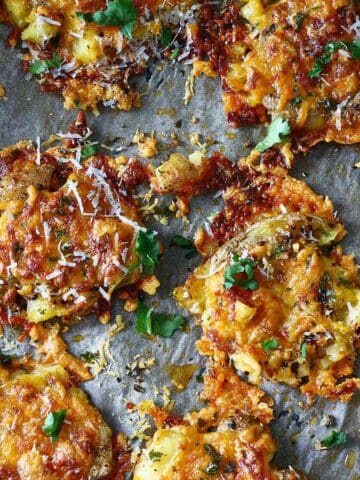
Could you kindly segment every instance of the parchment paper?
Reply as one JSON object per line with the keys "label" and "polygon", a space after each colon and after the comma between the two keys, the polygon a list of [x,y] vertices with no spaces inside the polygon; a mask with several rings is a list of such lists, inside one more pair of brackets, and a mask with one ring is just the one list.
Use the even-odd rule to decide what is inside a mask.
{"label": "parchment paper", "polygon": [[[174,150],[186,153],[195,149],[189,142],[189,132],[199,133],[205,138],[211,137],[217,142],[208,152],[221,148],[230,159],[235,160],[247,154],[251,148],[264,134],[264,127],[233,130],[227,124],[223,113],[218,82],[207,78],[196,79],[194,98],[186,108],[183,100],[185,83],[190,67],[180,66],[160,72],[153,68],[149,83],[143,78],[137,81],[145,94],[142,98],[143,108],[126,113],[102,108],[102,116],[87,115],[89,126],[95,132],[94,139],[108,144],[116,138],[114,145],[128,144],[137,129],[149,134],[154,130],[162,150],[156,161],[164,160]],[[153,387],[169,386],[175,401],[175,413],[182,414],[199,407],[198,394],[203,386],[193,378],[187,389],[180,393],[176,393],[163,367],[169,364],[204,364],[204,360],[196,352],[194,344],[200,333],[189,316],[189,333],[178,332],[170,339],[157,339],[155,343],[134,333],[134,314],[127,314],[122,310],[120,301],[114,301],[113,314],[122,313],[127,328],[111,339],[111,351],[115,361],[94,380],[82,385],[114,430],[121,430],[131,435],[135,428],[134,415],[130,415],[125,406],[127,400],[136,403],[145,399],[156,399]],[[317,400],[311,408],[302,407],[305,398],[293,389],[267,382],[262,387],[275,398],[277,418],[272,427],[278,446],[277,463],[283,466],[290,464],[308,474],[310,479],[356,480],[360,478],[359,393],[348,405]],[[0,148],[24,139],[35,139],[38,134],[43,141],[53,133],[65,131],[77,112],[63,110],[61,97],[56,94],[40,94],[37,83],[25,80],[17,50],[11,51],[5,48],[6,27],[0,26],[0,81],[6,88],[7,101],[0,100]],[[358,233],[360,206],[359,180],[360,170],[353,167],[360,159],[359,151],[356,147],[332,145],[317,145],[306,157],[298,157],[294,175],[307,181],[318,193],[329,195],[348,231],[345,242],[346,250],[360,257]],[[157,310],[168,313],[181,311],[169,295],[173,288],[184,281],[188,272],[200,259],[186,260],[183,251],[176,248],[167,248],[171,237],[178,232],[190,237],[210,212],[220,209],[219,199],[211,195],[193,200],[190,226],[174,218],[166,227],[155,221],[148,222],[147,227],[156,229],[165,247],[165,252],[157,272],[162,284],[155,298],[146,299],[147,304],[158,302]],[[105,339],[108,326],[101,325],[92,315],[64,335],[74,355],[98,349],[101,339]],[[126,374],[126,365],[133,363],[137,354],[144,358],[156,357],[156,365],[143,373],[145,393],[134,391],[134,378]],[[346,431],[349,438],[346,447],[325,451],[315,451],[315,440],[325,437],[333,429]],[[356,464],[350,469],[345,465],[348,452],[356,452]],[[170,135],[175,132],[181,141],[179,147],[165,148],[171,141]],[[129,155],[136,153],[136,147],[124,149],[124,154]],[[77,343],[72,341],[76,335],[82,335],[85,339]],[[195,124],[189,122],[195,116],[200,121]],[[26,351],[26,344],[22,344],[19,351]],[[333,426],[328,429],[329,417],[333,421]],[[159,109],[170,109],[163,115]]]}

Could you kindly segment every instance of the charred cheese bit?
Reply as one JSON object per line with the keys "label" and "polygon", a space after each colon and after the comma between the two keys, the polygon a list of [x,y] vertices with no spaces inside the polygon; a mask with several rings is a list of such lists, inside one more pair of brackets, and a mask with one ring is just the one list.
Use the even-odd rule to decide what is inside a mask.
{"label": "charred cheese bit", "polygon": [[[246,0],[239,9],[237,2],[230,2],[228,9],[219,13],[204,8],[197,27],[193,31],[193,39],[201,59],[209,54],[209,43],[211,68],[202,69],[204,73],[216,71],[222,79],[224,109],[233,127],[267,121],[269,115],[281,115],[289,119],[292,126],[293,141],[298,149],[306,150],[319,141],[336,141],[340,143],[356,143],[360,141],[359,99],[359,51],[353,53],[348,44],[358,40],[355,25],[360,13],[359,4],[350,0],[336,2],[329,0],[322,1],[315,8],[312,0],[281,0],[273,3],[261,0]],[[335,51],[326,57],[327,50],[335,45]],[[199,65],[194,63],[194,71],[196,75],[200,72]],[[318,73],[314,70],[320,65]]]}
{"label": "charred cheese bit", "polygon": [[[95,408],[90,404],[86,395],[82,390],[73,386],[74,382],[65,368],[59,364],[48,365],[25,360],[13,362],[12,367],[0,367],[1,388],[0,393],[0,477],[5,478],[12,478],[20,480],[58,480],[69,477],[74,480],[89,478],[96,480],[105,479],[111,470],[112,458],[111,431]],[[50,423],[50,431],[44,432],[46,419],[58,414],[63,411],[64,418],[56,428]]]}
{"label": "charred cheese bit", "polygon": [[[2,296],[0,307],[2,323],[24,324],[41,322],[57,317],[80,318],[97,308],[103,321],[108,320],[110,295],[118,287],[136,283],[141,279],[141,267],[132,268],[139,262],[139,255],[135,250],[135,240],[140,230],[144,230],[140,223],[135,204],[114,162],[102,155],[81,159],[81,143],[72,148],[51,148],[43,153],[24,142],[0,152],[0,157],[7,161],[8,171],[0,181],[0,273]],[[71,140],[77,134],[69,134]]]}
{"label": "charred cheese bit", "polygon": [[[9,23],[15,27],[9,38],[9,43],[14,47],[19,39],[23,42],[23,47],[29,49],[23,56],[25,69],[38,76],[42,91],[60,91],[64,98],[64,105],[67,110],[78,107],[85,109],[89,108],[98,114],[98,103],[125,111],[140,106],[140,94],[129,86],[129,77],[144,73],[150,58],[169,57],[173,52],[180,53],[186,58],[193,54],[189,47],[187,25],[193,23],[200,7],[191,8],[195,2],[175,0],[169,3],[158,0],[120,2],[120,17],[128,20],[127,25],[117,24],[119,18],[114,18],[114,8],[113,1],[98,0],[82,1],[65,0],[61,1],[47,0],[39,2],[35,0],[4,0],[0,6],[0,21]],[[91,15],[101,11],[106,11],[110,4],[110,13],[104,25],[99,24]]]}
{"label": "charred cheese bit", "polygon": [[[260,400],[265,396],[262,391],[241,381],[231,368],[215,363],[210,369],[210,373],[204,377],[205,388],[203,394],[203,399],[209,402],[208,406],[198,412],[187,415],[181,423],[170,428],[160,428],[143,451],[134,471],[134,480],[195,480],[208,476],[215,479],[234,478],[253,480],[267,479],[272,480],[288,479],[293,480],[303,478],[291,469],[282,472],[271,464],[276,448],[275,444],[267,427],[260,423],[258,419],[262,411],[268,410],[268,415],[262,418],[265,424],[271,420],[272,415],[270,406]],[[254,407],[252,411],[250,405]]]}

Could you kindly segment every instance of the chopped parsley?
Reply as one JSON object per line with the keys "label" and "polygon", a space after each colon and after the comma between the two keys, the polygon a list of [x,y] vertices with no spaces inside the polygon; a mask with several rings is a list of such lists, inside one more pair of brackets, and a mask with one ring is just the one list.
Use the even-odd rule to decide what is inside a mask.
{"label": "chopped parsley", "polygon": [[322,72],[326,65],[331,62],[333,53],[341,49],[344,49],[349,51],[353,59],[360,60],[360,40],[351,42],[343,41],[328,42],[324,48],[324,53],[316,60],[312,69],[309,73],[310,79],[318,77]]}
{"label": "chopped parsley", "polygon": [[142,273],[145,275],[149,275],[153,273],[155,266],[158,263],[160,251],[159,241],[156,239],[156,232],[152,231],[139,231],[135,243],[135,250],[140,256],[140,264],[142,267]]}
{"label": "chopped parsley", "polygon": [[188,259],[195,257],[198,253],[197,249],[192,241],[186,238],[181,235],[176,235],[174,236],[173,236],[170,242],[170,246],[177,246],[185,250],[187,250],[185,257]]}
{"label": "chopped parsley", "polygon": [[304,98],[303,96],[299,96],[294,98],[290,101],[291,106],[295,107],[297,105],[303,102]]}
{"label": "chopped parsley", "polygon": [[53,68],[59,68],[61,65],[62,59],[58,53],[54,52],[53,51],[52,59],[42,60],[36,60],[31,64],[29,69],[31,73],[36,74],[40,74],[45,72]]}
{"label": "chopped parsley", "polygon": [[104,26],[118,26],[123,34],[128,38],[132,38],[133,31],[137,18],[137,12],[134,3],[130,0],[114,0],[108,2],[106,10],[99,10],[93,13],[77,13],[77,16],[88,22],[92,22]]}
{"label": "chopped parsley", "polygon": [[161,458],[165,455],[161,452],[152,450],[150,451],[149,452],[149,457],[153,462],[157,462],[161,460]]}
{"label": "chopped parsley", "polygon": [[5,354],[1,352],[0,353],[0,363],[3,364],[9,364],[13,359],[17,358],[17,356],[13,354]]}
{"label": "chopped parsley", "polygon": [[346,433],[341,431],[337,432],[338,431],[332,431],[329,435],[322,440],[321,441],[321,446],[328,449],[335,447],[342,446],[346,444],[347,438]]}
{"label": "chopped parsley", "polygon": [[87,158],[91,156],[96,155],[99,151],[99,146],[98,144],[95,144],[91,145],[87,145],[81,148],[81,158]]}
{"label": "chopped parsley", "polygon": [[[259,285],[257,281],[254,278],[253,268],[256,266],[256,262],[250,258],[239,258],[238,254],[233,254],[233,262],[226,269],[224,275],[224,288],[227,290],[231,289],[234,286],[238,286],[247,290],[254,290],[258,289]],[[245,273],[247,279],[239,279],[234,276],[241,273]]]}
{"label": "chopped parsley", "polygon": [[150,335],[155,335],[167,338],[171,337],[176,330],[181,330],[185,323],[185,319],[182,315],[172,314],[153,314],[153,307],[148,307],[140,301],[137,302],[136,321],[136,331],[139,333],[144,333]]}
{"label": "chopped parsley", "polygon": [[273,259],[277,257],[282,253],[286,251],[286,246],[282,243],[281,243],[274,247],[272,251],[271,250],[270,258]]}
{"label": "chopped parsley", "polygon": [[300,349],[301,357],[305,359],[307,356],[307,344],[305,343],[304,342],[301,346],[301,351]]}
{"label": "chopped parsley", "polygon": [[302,13],[303,12],[299,12],[294,15],[294,19],[296,27],[295,29],[296,31],[300,30],[304,21],[306,17],[306,14]]}
{"label": "chopped parsley", "polygon": [[288,136],[291,132],[291,128],[288,120],[278,116],[273,120],[268,129],[267,135],[261,142],[256,145],[255,149],[259,152],[263,152],[275,145],[286,141]]}
{"label": "chopped parsley", "polygon": [[99,358],[99,352],[95,351],[96,352],[93,352],[86,351],[81,354],[80,355],[80,356],[85,362],[90,363]]}
{"label": "chopped parsley", "polygon": [[42,429],[45,434],[49,435],[52,443],[58,440],[59,435],[62,427],[62,425],[67,413],[67,409],[63,409],[63,410],[52,412],[47,416],[44,422]]}
{"label": "chopped parsley", "polygon": [[170,56],[172,59],[176,59],[178,56],[180,52],[179,48],[175,48],[172,52]]}
{"label": "chopped parsley", "polygon": [[280,345],[279,341],[275,339],[268,339],[270,340],[266,340],[261,343],[262,349],[267,352],[273,350],[277,349]]}
{"label": "chopped parsley", "polygon": [[331,310],[331,307],[335,299],[335,291],[334,291],[331,278],[328,272],[325,272],[321,279],[319,283],[318,292],[318,300],[321,304],[323,309],[326,314],[326,310]]}
{"label": "chopped parsley", "polygon": [[162,29],[160,36],[160,41],[163,46],[163,47],[167,48],[170,44],[172,39],[172,30],[168,27],[166,27]]}

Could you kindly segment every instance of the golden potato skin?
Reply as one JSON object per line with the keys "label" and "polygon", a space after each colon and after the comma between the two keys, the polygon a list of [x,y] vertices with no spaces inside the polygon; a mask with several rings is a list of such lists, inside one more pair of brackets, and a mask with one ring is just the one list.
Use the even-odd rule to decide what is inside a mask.
{"label": "golden potato skin", "polygon": [[[306,150],[320,141],[334,141],[347,144],[356,143],[360,141],[359,92],[359,60],[350,54],[345,45],[333,53],[329,62],[325,63],[320,74],[312,78],[310,74],[318,59],[326,53],[325,47],[330,42],[356,42],[360,9],[358,2],[351,0],[324,0],[315,9],[312,0],[284,0],[273,2],[262,0],[248,0],[240,5],[237,1],[228,3],[228,8],[219,15],[205,5],[197,27],[192,31],[201,62],[194,64],[194,74],[218,74],[222,79],[224,109],[231,124],[236,127],[245,124],[253,124],[267,121],[270,115],[287,117],[291,123],[293,144],[299,150]],[[208,67],[202,58],[209,58]]]}
{"label": "golden potato skin", "polygon": [[[1,365],[0,370],[0,423],[1,431],[0,454],[0,480],[59,480],[65,478],[77,480],[98,480],[108,478],[113,462],[111,431],[97,411],[89,402],[86,394],[76,386],[79,380],[86,380],[91,377],[83,362],[67,353],[65,344],[58,335],[58,329],[46,330],[38,328],[37,338],[42,344],[38,351],[39,361],[26,358],[17,359]],[[52,442],[49,435],[43,432],[44,421],[50,412],[56,412],[66,409],[66,414],[58,439]]]}
{"label": "golden potato skin", "polygon": [[[102,321],[109,320],[110,295],[118,287],[136,283],[140,279],[141,273],[139,267],[129,271],[129,267],[138,261],[139,257],[134,250],[135,239],[142,226],[130,190],[140,167],[130,162],[125,168],[114,159],[100,154],[81,159],[81,146],[73,128],[69,138],[65,138],[63,146],[53,147],[41,153],[29,143],[21,142],[0,152],[0,162],[3,174],[0,184],[0,272],[1,286],[0,319],[3,324],[21,325],[28,329],[32,324],[59,317],[71,319],[81,318],[91,311],[97,311]],[[77,124],[78,131],[86,132],[86,125],[81,122]]]}

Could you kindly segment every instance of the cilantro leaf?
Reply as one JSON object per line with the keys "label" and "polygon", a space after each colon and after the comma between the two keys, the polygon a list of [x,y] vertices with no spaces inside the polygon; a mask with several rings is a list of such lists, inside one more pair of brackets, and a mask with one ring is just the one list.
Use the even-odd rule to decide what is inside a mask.
{"label": "cilantro leaf", "polygon": [[144,333],[150,335],[156,335],[168,338],[172,336],[175,330],[182,329],[186,319],[181,315],[171,314],[153,314],[153,307],[148,307],[140,301],[138,301],[136,315],[136,331],[139,333]]}
{"label": "cilantro leaf", "polygon": [[324,53],[316,60],[314,65],[312,69],[309,73],[309,78],[313,79],[314,78],[320,75],[326,65],[331,61],[333,53],[341,49],[349,50],[350,53],[353,59],[360,60],[360,40],[352,42],[340,41],[332,42],[328,42],[324,48]]}
{"label": "cilantro leaf", "polygon": [[156,239],[156,232],[152,231],[139,231],[135,243],[135,250],[140,256],[140,260],[142,268],[142,273],[145,275],[149,275],[153,273],[155,266],[158,263],[160,251],[159,241]]}
{"label": "cilantro leaf", "polygon": [[176,235],[171,238],[170,242],[170,246],[177,246],[185,250],[187,250],[185,257],[189,259],[194,257],[194,256],[198,255],[198,252],[193,242],[190,240],[186,238],[181,235]]}
{"label": "cilantro leaf", "polygon": [[172,59],[176,59],[178,56],[180,52],[179,48],[175,48],[172,52],[170,56]]}
{"label": "cilantro leaf", "polygon": [[99,145],[95,144],[91,145],[87,145],[81,148],[81,158],[87,158],[89,157],[97,154],[99,150]]}
{"label": "cilantro leaf", "polygon": [[58,439],[62,426],[64,420],[67,413],[67,409],[63,409],[63,410],[52,412],[47,416],[44,422],[42,429],[45,434],[49,435],[52,443]]}
{"label": "cilantro leaf", "polygon": [[140,301],[138,300],[137,304],[136,317],[136,331],[139,333],[144,333],[149,335],[153,335],[151,316],[153,309],[152,307],[148,307]]}
{"label": "cilantro leaf", "polygon": [[161,458],[165,455],[162,452],[158,451],[151,450],[150,452],[149,450],[149,457],[151,461],[156,462],[161,460]]}
{"label": "cilantro leaf", "polygon": [[305,359],[307,356],[307,344],[305,343],[304,342],[301,346],[301,357]]}
{"label": "cilantro leaf", "polygon": [[168,27],[166,27],[162,29],[160,36],[160,40],[161,44],[165,47],[167,47],[170,45],[172,38],[172,30]]}
{"label": "cilantro leaf", "polygon": [[341,446],[345,445],[347,438],[346,433],[341,431],[337,432],[338,431],[332,431],[329,435],[322,440],[321,441],[321,446],[322,446],[329,449],[330,448]]}
{"label": "cilantro leaf", "polygon": [[[247,290],[256,290],[259,286],[258,282],[254,279],[253,274],[253,269],[256,265],[256,263],[253,259],[249,258],[239,258],[237,254],[233,254],[233,263],[229,265],[226,269],[224,273],[224,288],[227,290],[231,289],[234,286],[239,286]],[[233,276],[241,273],[246,273],[246,279],[238,279]]]}
{"label": "cilantro leaf", "polygon": [[0,353],[0,363],[4,364],[8,364],[14,359],[18,357],[14,354],[5,354],[1,352]]}
{"label": "cilantro leaf", "polygon": [[295,30],[297,31],[301,29],[303,23],[306,17],[306,14],[302,13],[303,12],[299,12],[294,15],[294,18],[296,26]]}
{"label": "cilantro leaf", "polygon": [[94,352],[86,351],[81,354],[80,355],[80,356],[85,362],[90,363],[97,359],[99,356],[99,352],[95,351]]}
{"label": "cilantro leaf", "polygon": [[295,107],[297,105],[303,102],[304,98],[303,96],[300,96],[296,97],[291,100],[290,101],[291,106]]}
{"label": "cilantro leaf", "polygon": [[185,319],[182,315],[176,314],[154,314],[152,320],[153,334],[167,338],[171,337],[176,330],[180,330],[184,327]]}
{"label": "cilantro leaf", "polygon": [[280,345],[279,341],[275,339],[271,339],[263,341],[261,345],[263,350],[267,352],[278,348]]}
{"label": "cilantro leaf", "polygon": [[261,142],[256,145],[255,149],[261,153],[265,151],[271,147],[276,144],[281,143],[286,140],[286,136],[290,135],[291,128],[288,120],[281,117],[276,117],[269,126],[267,135]]}
{"label": "cilantro leaf", "polygon": [[52,59],[44,60],[36,60],[31,64],[29,69],[31,73],[36,74],[40,74],[45,72],[53,68],[58,68],[61,66],[62,58],[55,52],[53,52]]}
{"label": "cilantro leaf", "polygon": [[137,18],[137,12],[132,0],[112,0],[114,1],[109,1],[105,10],[99,10],[93,13],[77,13],[77,16],[83,19],[87,22],[91,22],[105,26],[119,26],[122,33],[131,40],[133,31]]}

